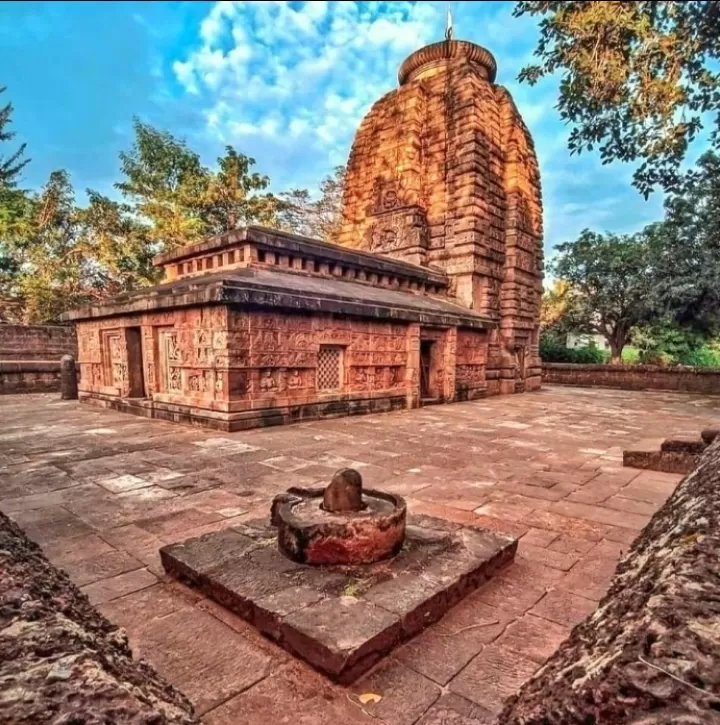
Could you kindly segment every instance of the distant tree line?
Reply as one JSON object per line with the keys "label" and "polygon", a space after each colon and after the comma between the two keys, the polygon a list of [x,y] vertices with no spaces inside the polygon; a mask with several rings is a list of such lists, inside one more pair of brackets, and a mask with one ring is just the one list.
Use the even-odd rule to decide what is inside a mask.
{"label": "distant tree line", "polygon": [[[609,344],[611,361],[619,362],[630,342],[644,361],[720,365],[720,344],[716,343],[720,328],[720,157],[709,150],[666,198],[664,219],[630,236],[584,230],[576,240],[559,245],[549,269],[557,281],[554,288],[545,293],[543,304],[545,358],[563,356],[564,338],[567,332],[595,333],[604,337]],[[583,353],[568,353],[567,357],[582,357]]]}
{"label": "distant tree line", "polygon": [[198,154],[177,137],[136,120],[132,147],[119,155],[121,179],[115,185],[119,199],[114,199],[87,188],[87,203],[79,205],[69,174],[63,170],[53,171],[40,191],[27,190],[21,187],[21,173],[29,162],[24,144],[13,148],[12,105],[8,102],[0,111],[0,322],[52,323],[68,308],[158,282],[160,273],[151,263],[154,255],[253,223],[333,241],[338,229],[345,171],[341,166],[321,182],[317,200],[306,189],[293,189],[276,195],[269,191],[270,179],[254,170],[256,161],[228,145],[213,170],[203,165]]}

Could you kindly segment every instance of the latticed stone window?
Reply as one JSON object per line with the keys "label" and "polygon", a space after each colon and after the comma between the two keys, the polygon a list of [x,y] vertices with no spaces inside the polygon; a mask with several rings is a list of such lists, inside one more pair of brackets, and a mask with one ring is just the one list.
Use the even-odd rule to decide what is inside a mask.
{"label": "latticed stone window", "polygon": [[321,345],[318,354],[317,377],[317,389],[320,391],[337,391],[342,388],[343,378],[343,347],[334,345]]}

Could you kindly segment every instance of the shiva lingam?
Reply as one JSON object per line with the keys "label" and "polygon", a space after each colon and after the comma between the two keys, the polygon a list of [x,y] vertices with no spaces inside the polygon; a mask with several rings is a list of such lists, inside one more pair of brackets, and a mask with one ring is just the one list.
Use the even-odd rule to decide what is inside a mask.
{"label": "shiva lingam", "polygon": [[343,565],[370,564],[394,556],[401,550],[405,538],[407,506],[403,497],[380,491],[363,488],[361,475],[357,470],[346,468],[336,472],[328,486],[323,489],[293,487],[274,498],[271,513],[272,524],[277,528],[278,549],[291,560],[310,565]]}

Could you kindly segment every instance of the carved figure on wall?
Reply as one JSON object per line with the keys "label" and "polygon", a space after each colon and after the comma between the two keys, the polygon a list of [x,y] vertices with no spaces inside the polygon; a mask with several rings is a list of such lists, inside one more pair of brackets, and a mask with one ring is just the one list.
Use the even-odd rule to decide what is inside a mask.
{"label": "carved figure on wall", "polygon": [[367,385],[368,378],[366,369],[361,367],[352,368],[353,372],[353,385],[360,387]]}
{"label": "carved figure on wall", "polygon": [[389,211],[397,207],[399,203],[397,192],[394,188],[388,188],[381,194],[381,206],[384,211]]}
{"label": "carved figure on wall", "polygon": [[296,389],[302,386],[302,379],[298,370],[294,368],[290,373],[288,377],[287,386],[290,389]]}
{"label": "carved figure on wall", "polygon": [[93,364],[92,369],[93,380],[92,383],[93,387],[103,387],[103,370],[102,365],[98,364]]}
{"label": "carved figure on wall", "polygon": [[389,385],[392,389],[398,386],[402,383],[402,368],[396,367],[390,367],[390,374]]}
{"label": "carved figure on wall", "polygon": [[212,392],[214,388],[213,372],[209,370],[205,370],[203,376],[203,390],[206,392]]}
{"label": "carved figure on wall", "polygon": [[166,353],[168,361],[177,362],[181,362],[181,355],[179,346],[178,346],[176,334],[174,332],[170,333],[166,333],[164,338],[166,345]]}
{"label": "carved figure on wall", "polygon": [[378,368],[380,367],[374,369],[374,388],[378,390],[384,389],[385,385],[385,381],[384,368]]}
{"label": "carved figure on wall", "polygon": [[261,392],[264,393],[275,391],[278,387],[276,379],[273,371],[268,369],[261,372],[260,385]]}
{"label": "carved figure on wall", "polygon": [[168,391],[173,392],[182,392],[182,380],[181,369],[174,367],[170,367],[168,371]]}

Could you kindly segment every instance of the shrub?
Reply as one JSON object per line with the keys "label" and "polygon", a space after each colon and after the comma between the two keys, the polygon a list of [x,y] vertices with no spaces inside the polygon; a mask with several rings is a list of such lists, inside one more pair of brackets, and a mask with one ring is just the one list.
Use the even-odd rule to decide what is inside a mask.
{"label": "shrub", "polygon": [[609,358],[609,354],[593,345],[587,347],[574,349],[568,348],[563,340],[557,337],[547,333],[541,334],[539,346],[541,361],[551,363],[598,364],[606,363]]}

